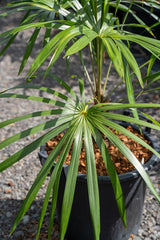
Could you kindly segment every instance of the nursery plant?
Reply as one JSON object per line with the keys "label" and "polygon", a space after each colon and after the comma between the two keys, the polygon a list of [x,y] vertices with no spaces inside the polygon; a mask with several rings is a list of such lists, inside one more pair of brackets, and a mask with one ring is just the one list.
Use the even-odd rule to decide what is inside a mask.
{"label": "nursery plant", "polygon": [[[142,164],[123,142],[118,137],[116,133],[120,132],[151,151],[155,155],[160,157],[159,153],[150,145],[121,125],[116,121],[120,121],[137,124],[140,134],[142,134],[141,126],[160,131],[160,124],[146,113],[143,113],[152,123],[139,119],[139,108],[159,108],[160,104],[144,103],[136,103],[136,97],[151,91],[151,84],[160,79],[160,71],[152,73],[152,68],[156,59],[160,60],[160,41],[155,38],[151,28],[156,25],[148,27],[132,10],[133,4],[141,8],[157,20],[157,25],[159,24],[157,16],[150,11],[144,6],[160,9],[160,4],[154,0],[143,1],[99,0],[64,0],[60,1],[48,0],[22,0],[13,2],[2,8],[1,18],[19,11],[25,12],[19,26],[0,34],[0,42],[3,46],[1,56],[13,42],[19,32],[33,28],[34,30],[28,42],[19,70],[19,75],[23,70],[37,39],[41,28],[45,28],[43,47],[35,58],[26,77],[26,83],[6,90],[0,93],[0,98],[18,98],[47,103],[51,105],[51,110],[47,110],[35,112],[7,120],[0,123],[1,128],[15,122],[40,116],[51,115],[52,119],[14,135],[0,143],[1,149],[29,135],[48,129],[46,133],[0,163],[0,172],[8,168],[54,137],[63,132],[63,136],[48,157],[36,178],[23,203],[15,220],[11,233],[12,234],[30,206],[49,173],[51,172],[50,180],[46,192],[42,208],[36,239],[38,239],[45,214],[51,195],[51,209],[48,236],[50,240],[57,200],[59,183],[64,163],[68,153],[72,148],[72,153],[64,191],[60,227],[60,240],[64,239],[72,207],[82,145],[84,144],[86,158],[88,195],[90,210],[94,232],[94,239],[100,239],[100,211],[98,182],[93,144],[96,143],[99,148],[111,181],[120,216],[125,227],[127,227],[125,206],[121,184],[105,142],[105,139],[114,144],[120,151],[132,164],[139,173],[159,203],[160,198]],[[74,54],[78,55],[84,71],[81,76],[77,76],[80,95],[76,94],[66,81],[50,73],[57,59],[65,57],[66,65],[70,67],[69,56]],[[48,57],[50,60],[47,69],[40,77],[44,78],[49,77],[58,82],[68,94],[64,95],[52,88],[30,85],[31,80],[37,75],[37,71]],[[144,48],[149,54],[149,60],[140,67],[129,47],[132,43]],[[51,94],[51,98],[31,96],[15,93],[15,90],[19,88],[40,90]],[[127,99],[122,99],[118,102],[110,101],[112,94],[121,85],[125,86]],[[113,88],[109,92],[108,79],[113,68],[122,80],[114,84]],[[149,33],[150,37],[132,33],[130,26],[141,28]],[[85,86],[83,78],[89,82],[92,96],[88,101],[85,96]],[[84,51],[87,52],[92,70],[90,74],[85,64]],[[138,23],[125,23],[129,13],[134,17]],[[130,109],[134,116],[128,116],[121,114],[123,109]],[[147,69],[146,75],[141,76],[144,65]],[[109,67],[104,69],[104,61],[109,61]],[[137,85],[135,94],[133,83]],[[51,170],[56,160],[55,169]],[[105,71],[105,77],[101,76]],[[110,129],[116,129],[115,133]]]}

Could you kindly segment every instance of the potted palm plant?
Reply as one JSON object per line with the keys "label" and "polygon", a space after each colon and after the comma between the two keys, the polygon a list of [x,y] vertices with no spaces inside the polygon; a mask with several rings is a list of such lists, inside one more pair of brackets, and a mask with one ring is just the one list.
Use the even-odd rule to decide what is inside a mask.
{"label": "potted palm plant", "polygon": [[[66,232],[69,239],[124,239],[128,239],[130,233],[137,231],[142,210],[145,185],[146,184],[160,203],[160,198],[153,185],[146,171],[158,161],[159,155],[157,146],[148,133],[144,133],[144,138],[142,138],[143,133],[142,126],[160,131],[160,124],[144,112],[142,116],[151,122],[141,120],[138,113],[138,109],[152,107],[160,107],[160,104],[144,103],[136,103],[136,96],[149,92],[151,83],[159,79],[160,72],[152,73],[153,62],[160,57],[160,41],[151,36],[153,31],[137,17],[131,7],[136,1],[89,0],[64,0],[60,1],[46,0],[20,0],[12,3],[2,9],[1,17],[16,11],[24,11],[24,17],[19,26],[0,35],[1,43],[8,42],[1,52],[1,56],[11,44],[19,32],[34,27],[34,31],[28,43],[19,71],[21,73],[30,55],[41,28],[46,28],[43,47],[33,62],[27,75],[27,83],[1,92],[0,98],[19,98],[48,103],[55,107],[50,110],[40,111],[10,119],[0,123],[0,127],[4,127],[14,122],[39,116],[50,115],[54,118],[6,139],[0,143],[1,149],[22,138],[41,131],[49,129],[49,131],[5,160],[0,165],[1,172],[20,160],[27,155],[47,142],[52,138],[61,135],[60,139],[47,158],[45,151],[39,155],[44,159],[43,165],[24,201],[17,216],[11,232],[12,233],[30,206],[48,174],[51,174],[42,209],[37,234],[38,238],[47,207],[51,195],[51,211],[48,235],[50,240],[56,206],[61,217],[60,223],[61,227],[60,240],[64,239]],[[84,82],[81,76],[77,76],[80,92],[78,96],[65,81],[50,73],[51,68],[63,52],[68,64],[70,55],[78,54],[84,70],[84,75],[91,87],[92,97],[86,100]],[[45,60],[51,56],[50,61],[43,78],[51,77],[63,86],[68,94],[64,94],[48,88],[31,85],[29,83]],[[143,163],[143,155],[140,161],[117,135],[120,133],[137,143],[150,151],[153,155],[147,163]],[[141,46],[151,54],[151,59],[144,64],[147,68],[146,75],[142,77],[141,68],[130,50],[130,42]],[[114,146],[119,150],[118,154],[125,157],[135,169],[129,173],[118,174],[115,167],[123,164],[123,160],[114,165],[112,155],[109,151],[110,146]],[[45,91],[51,94],[52,98],[22,95],[11,91],[21,88]],[[94,145],[99,149],[102,159],[97,158],[98,163],[104,163],[108,176],[97,176]],[[110,101],[111,95],[121,85],[125,85],[126,97],[119,102]],[[109,92],[108,86],[109,72],[114,68],[121,79]],[[150,33],[151,37],[147,37],[127,31],[126,27],[133,25],[146,30]],[[82,151],[85,152],[86,173],[78,174],[79,161]],[[86,68],[83,50],[87,51],[90,60],[91,74]],[[137,23],[125,23],[129,13],[139,22]],[[63,165],[71,149],[69,168]],[[126,123],[135,124],[139,133],[127,127]],[[103,69],[105,58],[109,56],[110,62],[107,69]],[[129,108],[133,115],[123,115],[121,111]],[[147,1],[154,3],[158,9],[160,5],[155,1]],[[136,218],[132,220],[135,211]],[[124,227],[120,222],[121,218]],[[150,143],[145,141],[145,137]]]}

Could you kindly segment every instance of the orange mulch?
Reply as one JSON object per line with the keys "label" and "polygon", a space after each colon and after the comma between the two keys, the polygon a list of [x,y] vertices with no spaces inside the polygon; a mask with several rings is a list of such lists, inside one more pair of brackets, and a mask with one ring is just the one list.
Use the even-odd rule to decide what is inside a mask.
{"label": "orange mulch", "polygon": [[[117,173],[120,174],[128,172],[134,170],[134,166],[128,161],[126,157],[124,157],[117,147],[115,147],[112,143],[107,140],[109,139],[105,139],[106,144],[112,160],[116,169]],[[146,163],[150,158],[152,156],[152,152],[151,152],[147,149],[128,137],[119,132],[118,134],[114,129],[109,129],[116,134],[119,138],[132,152],[137,158],[137,159],[141,162],[143,158]],[[107,172],[106,168],[99,149],[96,143],[94,141],[93,143],[95,155],[95,159],[97,171],[97,175],[108,175]],[[79,162],[79,168],[77,172],[86,174],[86,164],[85,153],[84,142],[83,144]],[[64,134],[65,133],[61,133],[54,138],[47,142],[46,149],[49,155],[51,151],[52,151],[58,142]],[[144,134],[140,134],[130,126],[127,129],[143,140],[147,143],[150,144],[150,143],[146,138],[145,140]],[[66,159],[65,164],[69,165],[70,163],[72,148],[71,149]]]}

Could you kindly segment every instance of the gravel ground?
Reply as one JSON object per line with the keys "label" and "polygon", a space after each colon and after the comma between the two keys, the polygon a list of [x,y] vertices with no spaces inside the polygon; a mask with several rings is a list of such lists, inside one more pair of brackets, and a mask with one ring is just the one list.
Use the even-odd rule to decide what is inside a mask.
{"label": "gravel ground", "polygon": [[[23,239],[26,240],[31,240],[35,239],[36,231],[41,208],[48,180],[46,179],[35,200],[12,236],[9,238],[9,234],[16,215],[26,195],[38,173],[41,167],[37,156],[38,150],[37,150],[16,164],[0,174],[0,240],[8,239],[17,240]],[[14,43],[0,59],[0,87],[1,91],[7,88],[12,87],[25,82],[25,76],[34,57],[42,46],[42,37],[43,33],[42,31],[36,43],[36,47],[33,51],[24,71],[20,76],[17,76],[18,70],[26,45],[26,39],[29,39],[32,32],[32,30],[27,30],[26,32],[20,33]],[[160,240],[160,208],[157,202],[151,193],[147,190],[143,214],[141,224],[138,235],[133,237],[134,240]],[[25,114],[34,111],[38,111],[44,109],[50,109],[50,105],[35,102],[18,100],[0,99],[1,112],[0,117],[0,121]],[[77,81],[69,76],[80,73],[82,69],[79,67],[79,63],[76,57],[71,57],[72,67],[67,75],[65,69],[65,62],[61,61],[57,61],[55,68],[51,71],[64,79],[66,79],[76,92],[78,91]],[[38,118],[40,117],[32,119],[31,121],[22,121],[5,128],[0,131],[0,141],[18,132],[19,129],[23,130],[49,119],[49,117]],[[43,133],[37,133],[20,141],[15,144],[12,144],[0,152],[0,161],[2,161],[38,137]],[[21,13],[19,13],[13,16],[11,14],[8,19],[0,19],[0,32],[7,30],[17,24]],[[32,84],[43,85],[43,86],[52,87],[62,92],[63,91],[57,83],[48,79],[42,81],[39,77],[33,80]],[[151,172],[151,178],[157,190],[160,192],[160,163]],[[145,95],[138,100],[141,102],[153,102],[160,103],[160,97],[159,92],[154,92],[154,94]],[[39,239],[47,240],[47,227],[49,216],[49,210],[48,208]],[[59,239],[59,228],[56,217],[52,235],[53,240]],[[160,109],[150,109],[148,113],[158,121],[160,121]],[[116,78],[117,82],[117,74],[113,71],[109,81],[111,86]],[[124,95],[124,88],[120,88],[114,97],[119,97]],[[153,132],[155,138],[160,146],[160,133],[157,135]],[[88,84],[86,82],[86,95],[90,97],[90,92]],[[24,92],[29,95],[34,93],[31,89]],[[50,96],[41,92],[40,92],[35,93],[41,96]],[[159,86],[160,81],[153,85],[153,87]],[[41,69],[44,70],[47,65],[47,61]],[[141,54],[140,57],[144,59],[146,56]],[[21,89],[18,93],[24,93]],[[88,60],[87,55],[86,57],[86,63]],[[107,60],[105,64],[107,65]]]}

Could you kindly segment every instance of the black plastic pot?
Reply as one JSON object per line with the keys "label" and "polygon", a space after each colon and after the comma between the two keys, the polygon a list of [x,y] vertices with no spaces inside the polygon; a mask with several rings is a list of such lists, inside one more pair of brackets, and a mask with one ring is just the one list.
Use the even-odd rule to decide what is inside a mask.
{"label": "black plastic pot", "polygon": [[[98,176],[100,203],[101,230],[100,240],[128,240],[131,233],[137,234],[141,220],[145,195],[146,185],[135,169],[134,171],[127,173],[119,175],[119,177],[121,184],[125,200],[126,213],[127,217],[127,229],[125,229],[120,218],[113,191],[112,186],[110,180],[108,176]],[[88,197],[87,182],[86,175],[78,174],[74,199],[70,218],[66,235],[67,240],[94,240],[92,224],[90,214]],[[58,217],[60,220],[61,213],[61,209],[65,185],[68,170],[68,166],[64,166],[60,181],[59,194],[58,193],[57,210]],[[146,170],[148,171],[158,162],[158,158],[154,154],[149,161],[144,165]],[[47,158],[47,154],[43,145],[39,154],[42,165]],[[152,138],[148,132],[144,132],[146,138],[150,140],[154,149],[159,152],[159,149],[156,143]]]}

